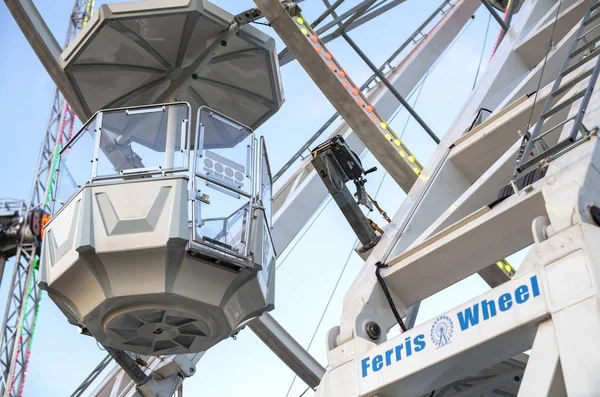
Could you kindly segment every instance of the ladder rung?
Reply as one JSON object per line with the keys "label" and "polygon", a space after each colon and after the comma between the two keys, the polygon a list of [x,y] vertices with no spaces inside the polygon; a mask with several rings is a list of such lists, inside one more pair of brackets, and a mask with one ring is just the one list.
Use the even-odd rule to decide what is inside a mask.
{"label": "ladder rung", "polygon": [[[584,25],[587,25],[600,17],[600,13],[595,13],[597,14],[590,15],[590,16],[584,23]],[[592,11],[593,13],[593,10]]]}
{"label": "ladder rung", "polygon": [[573,58],[577,55],[592,47],[599,41],[600,41],[600,35],[599,35],[571,53],[569,54],[569,58]]}
{"label": "ladder rung", "polygon": [[554,154],[559,152],[568,146],[573,142],[570,138],[566,138],[547,150],[533,157],[522,164],[517,168],[518,172],[522,172],[527,169],[533,165],[538,163],[542,160]]}
{"label": "ladder rung", "polygon": [[584,96],[587,90],[583,90],[562,102],[556,105],[551,109],[540,117],[540,121],[542,121],[555,114],[561,110],[572,104],[572,103],[581,98]]}
{"label": "ladder rung", "polygon": [[[583,38],[590,33],[595,30],[599,27],[600,27],[600,23],[599,25],[597,25],[592,28],[591,28],[587,31],[578,37],[577,40],[579,40]],[[599,13],[598,15],[600,15]]]}
{"label": "ladder rung", "polygon": [[562,126],[575,119],[576,117],[576,115],[575,115],[554,126],[540,135],[534,139],[534,142],[542,139],[553,131]]}
{"label": "ladder rung", "polygon": [[600,54],[600,48],[593,50],[587,57],[586,57],[582,59],[566,69],[561,73],[562,78],[566,76],[570,73],[586,63]]}
{"label": "ladder rung", "polygon": [[591,68],[586,71],[565,84],[552,93],[552,97],[557,97],[583,80],[588,77],[593,73],[593,68]]}
{"label": "ladder rung", "polygon": [[564,140],[568,142],[573,142],[567,145],[561,150],[554,153],[548,156],[549,157],[549,161],[551,161],[560,156],[568,151],[573,149],[578,146],[586,142],[590,139],[590,135],[582,135],[582,136],[574,140],[573,140],[569,138]]}
{"label": "ladder rung", "polygon": [[591,7],[591,12],[592,12],[598,8],[599,6],[600,8],[600,2],[597,3]]}

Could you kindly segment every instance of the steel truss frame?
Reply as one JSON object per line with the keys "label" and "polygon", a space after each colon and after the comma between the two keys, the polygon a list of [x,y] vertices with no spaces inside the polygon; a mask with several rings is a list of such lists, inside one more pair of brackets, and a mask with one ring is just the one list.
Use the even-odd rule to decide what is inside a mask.
{"label": "steel truss frame", "polygon": [[[410,65],[414,62],[415,64],[428,56],[431,57],[431,51],[438,56],[443,52],[444,46],[440,46],[439,39],[447,46],[458,33],[462,27],[461,23],[453,24],[448,21],[462,20],[464,24],[472,14],[479,6],[474,4],[466,5],[467,2],[460,2],[456,5],[451,6],[456,8],[445,11],[444,7],[448,6],[449,2],[444,1],[440,7],[434,13],[409,39],[392,57],[396,57],[402,50],[408,46],[410,42],[417,43],[416,38],[420,32],[422,38],[427,36],[422,31],[428,23],[434,20],[437,15],[442,14],[442,20],[434,28],[435,34],[431,40],[427,40],[428,46],[424,46],[423,52],[416,51],[417,55],[413,53],[409,54],[409,58],[405,61],[408,66],[402,71],[411,70]],[[272,348],[285,363],[295,370],[306,383],[313,387],[317,386],[314,379],[320,379],[322,373],[321,370],[310,370],[302,356],[306,356],[310,362],[310,356],[301,348],[297,349],[292,346],[296,343],[292,340],[287,342],[279,336],[277,331],[268,331],[265,339],[264,334],[257,330],[268,329],[271,322],[261,318],[256,321],[255,324],[251,324],[251,328],[260,335],[264,342]],[[376,81],[377,76],[375,74],[362,88],[366,88],[371,82],[375,81],[380,87],[377,93],[383,96],[388,93],[386,88],[381,88],[381,81]],[[120,377],[120,380],[124,376],[122,372],[116,372],[108,378]],[[412,76],[411,82],[416,85],[422,76]],[[331,9],[336,7],[341,2],[335,2],[326,13],[330,11],[335,18],[335,14]],[[389,60],[381,69],[386,66],[391,67]],[[411,54],[417,59],[409,59]],[[399,105],[396,103],[391,111],[392,111]],[[395,78],[402,76],[399,72]],[[313,368],[320,368],[319,364]],[[424,73],[422,66],[420,71]],[[466,387],[463,385],[454,387]],[[435,62],[435,58],[430,61]],[[455,10],[462,10],[461,12]]]}
{"label": "steel truss frame", "polygon": [[[37,286],[39,275],[37,269],[38,247],[36,243],[28,243],[23,240],[17,250],[15,257],[7,302],[4,314],[0,337],[0,365],[2,373],[2,382],[0,386],[0,394],[5,397],[22,396],[39,309],[41,294]],[[67,141],[75,121],[75,115],[62,96],[60,91],[56,87],[53,97],[48,120],[39,154],[30,197],[26,213],[31,214],[34,209],[40,209],[51,214],[51,203],[49,199],[49,192],[54,186],[54,170],[57,165],[55,161],[60,143]],[[52,44],[56,42],[31,2],[26,0],[22,1],[6,0],[6,4],[21,27],[30,23],[38,23],[36,33],[46,42]],[[70,42],[88,19],[93,6],[90,1],[76,0],[69,21],[65,46]],[[45,51],[39,47],[34,47],[39,57]],[[50,53],[55,57],[50,46]]]}
{"label": "steel truss frame", "polygon": [[[470,233],[481,233],[501,218],[507,227],[522,230],[522,225],[532,224],[531,229],[518,234],[530,234],[534,244],[514,279],[393,339],[378,344],[356,337],[338,346],[330,345],[328,370],[317,391],[317,396],[364,396],[375,395],[413,396],[426,395],[436,389],[435,396],[484,395],[500,389],[498,394],[534,397],[559,396],[594,396],[600,386],[596,371],[600,358],[593,354],[600,346],[595,336],[600,325],[600,285],[598,281],[600,253],[595,242],[600,236],[600,225],[592,214],[600,195],[597,185],[600,180],[600,145],[596,135],[587,142],[567,153],[550,164],[546,177],[484,214],[477,214],[451,227],[448,235],[430,242],[429,248],[421,248],[393,264],[386,275],[391,290],[395,292],[401,302],[410,302],[415,292],[398,286],[398,275],[422,250],[434,255],[442,252],[457,261],[470,254],[475,258],[484,257],[489,246],[481,245]],[[487,368],[532,347],[531,355],[521,381],[518,368],[495,372],[493,384],[469,382],[464,376]],[[447,273],[438,271],[438,278],[430,278],[435,289],[429,288],[424,294],[435,293],[453,280]],[[432,334],[440,320],[453,327],[442,344]],[[409,340],[422,342],[413,345],[413,351],[398,359],[398,345],[406,347]],[[460,278],[472,273],[474,265],[454,266]],[[506,253],[514,250],[514,240],[495,240]],[[600,124],[600,111],[586,114],[587,123]],[[469,389],[457,390],[446,386],[470,383]],[[460,254],[449,246],[450,242],[463,243]],[[600,93],[595,93],[595,104],[600,102]],[[485,259],[480,259],[479,266],[486,263]],[[413,284],[419,280],[412,277]]]}
{"label": "steel truss frame", "polygon": [[[407,210],[408,218],[403,214],[399,215],[390,229],[390,233],[386,233],[388,236],[400,233],[392,233],[395,231],[404,229],[407,225],[410,222],[416,218],[415,214],[419,211],[423,211],[422,206],[425,195],[421,197],[421,193],[425,190],[429,189],[427,194],[431,195],[431,184],[426,182],[441,178],[440,172],[451,173],[453,170],[444,169],[444,165],[448,166],[449,162],[447,162],[448,158],[447,153],[443,153],[440,157],[440,153],[436,153],[432,166],[430,166],[434,172],[429,173],[427,168],[411,191],[409,196],[408,205],[411,208],[414,204],[414,209]],[[464,125],[468,125],[464,121],[468,118],[472,117],[469,111],[473,111],[474,106],[478,108],[484,104],[488,107],[501,109],[503,107],[496,106],[503,96],[502,93],[502,88],[508,87],[515,88],[515,75],[520,77],[524,74],[524,70],[519,69],[518,71],[507,77],[505,74],[502,78],[498,78],[499,73],[497,66],[492,74],[494,74],[493,78],[486,77],[488,81],[483,84],[484,88],[481,90],[481,84],[478,91],[480,92],[479,97],[477,97],[477,92],[475,93],[470,102],[465,109],[465,112],[461,121],[463,130],[457,133],[456,129],[453,134],[448,134],[448,136],[454,136],[455,138],[464,131]],[[408,246],[402,244],[409,244],[417,238],[418,236],[431,222],[428,217],[419,217],[424,219],[424,221],[412,226],[416,226],[412,233],[404,233],[402,237],[405,239],[401,242],[397,241],[393,236],[388,238],[391,240],[384,244],[380,244],[380,245],[374,254],[377,254],[381,256],[381,252],[384,252],[386,257],[390,257],[392,255],[392,251],[396,250],[396,254],[404,250]],[[444,209],[448,208],[457,197],[469,188],[471,180],[460,181],[458,188],[455,189],[455,191],[451,191],[447,198],[444,198],[445,202],[438,204],[432,213],[439,215]],[[349,325],[358,317],[353,314],[359,313],[369,315],[369,310],[362,307],[358,308],[356,304],[356,300],[353,300],[353,304],[344,314],[345,318],[343,318],[341,330],[342,332],[350,330],[355,331],[354,325]],[[352,289],[349,295],[358,295],[362,297],[366,295],[370,298],[374,290],[374,287],[369,277],[362,277],[365,275],[361,275],[357,281],[359,288]],[[512,48],[515,40],[512,36],[510,42],[511,42],[510,47],[503,46],[509,50],[505,50],[501,57],[499,53],[496,58],[500,57],[503,61],[495,62],[496,65],[502,65],[511,61],[515,61],[509,57],[513,52],[524,51],[523,48]],[[366,306],[376,304],[380,307],[381,302],[376,299],[370,300],[368,299],[364,302],[368,302]],[[344,342],[344,337],[349,336],[340,334],[341,338],[337,338],[339,342]],[[447,22],[441,25],[446,27],[453,26],[451,23]],[[442,150],[438,150],[438,152],[444,152],[448,146],[442,146]],[[548,3],[548,1],[541,0],[537,3]],[[530,44],[535,40],[531,37],[528,42]],[[441,145],[445,145],[448,143],[446,138]],[[471,383],[477,382],[477,379],[470,379]],[[345,27],[350,27],[353,22],[349,22]],[[510,84],[506,85],[506,81],[500,81],[503,79],[508,80]],[[456,217],[460,210],[455,213],[450,214]],[[343,30],[339,30],[335,32],[340,35]],[[379,93],[382,94],[389,94],[384,90]],[[526,80],[529,82],[534,78],[530,77]],[[471,134],[468,138],[474,137],[476,134]],[[370,4],[367,8],[374,4],[374,2],[369,2]],[[541,35],[540,33],[537,38],[539,42]],[[465,386],[456,385],[459,389]],[[525,32],[522,26],[518,28]],[[511,32],[509,29],[509,34],[506,36],[511,36]],[[535,56],[529,56],[531,62],[531,58],[535,58]],[[411,62],[406,62],[406,64],[410,66]],[[525,88],[531,88],[531,84],[530,84]],[[535,69],[532,75],[535,76]],[[471,173],[474,172],[470,170],[467,172]],[[469,1],[464,1],[464,3],[469,3]],[[348,321],[349,317],[353,320]],[[413,54],[419,51],[413,51]],[[482,137],[479,134],[477,138]],[[538,30],[543,28],[541,26]],[[483,103],[487,101],[490,103]],[[496,154],[493,152],[492,156]],[[466,380],[462,383],[468,382]],[[360,334],[359,332],[354,335]],[[470,2],[474,4],[474,1]],[[526,43],[524,40],[522,43]],[[433,48],[433,45],[429,46]],[[427,48],[425,45],[423,48]],[[417,200],[411,200],[415,198]],[[514,34],[517,35],[516,31]],[[535,62],[532,66],[536,64]],[[469,120],[469,125],[471,120]],[[402,212],[402,207],[400,212]],[[353,21],[357,22],[358,20]],[[490,137],[485,136],[486,138]],[[404,206],[406,206],[406,202]]]}
{"label": "steel truss frame", "polygon": [[[529,117],[538,118],[544,101],[569,52],[581,19],[591,0],[559,2],[541,1],[524,3],[518,26],[509,30],[487,72],[393,220],[394,232],[385,237],[372,254],[347,295],[340,328],[333,328],[328,336],[328,370],[316,396],[425,395],[461,396],[494,393],[494,388],[472,386],[463,390],[454,388],[460,379],[533,347],[519,392],[500,390],[499,395],[539,396],[593,396],[600,387],[596,374],[599,358],[589,352],[600,348],[594,335],[600,323],[598,275],[599,252],[592,242],[600,235],[596,204],[600,200],[598,162],[600,151],[596,135],[551,162],[545,177],[500,203],[495,203],[498,191],[510,181],[520,141],[517,131],[525,129]],[[387,330],[395,323],[374,277],[374,262],[381,261],[388,264],[383,276],[399,310],[405,313],[409,306],[475,273],[491,261],[534,244],[514,279],[391,340],[371,340],[363,329],[372,320]],[[594,92],[585,117],[585,125],[592,129],[600,124],[600,92]],[[420,335],[424,344],[418,352],[395,363],[393,357],[404,343]],[[451,343],[430,336],[440,321],[452,324]],[[553,121],[557,124],[574,116],[579,107],[576,102],[555,114]],[[589,81],[581,78],[576,85],[565,78],[565,98],[586,88]],[[495,109],[489,118],[473,129],[468,128],[481,108]],[[550,145],[571,132],[569,124],[547,136]],[[533,48],[543,48],[549,39],[555,43],[546,60],[543,50],[528,51]],[[576,75],[591,75],[586,65]],[[464,320],[478,310],[478,320]],[[497,305],[492,316],[489,301]],[[550,38],[550,33],[556,21],[555,36]]]}
{"label": "steel truss frame", "polygon": [[[329,15],[333,15],[333,20],[315,30],[318,35],[323,37],[321,40],[325,43],[329,42],[345,33],[349,32],[354,29],[401,4],[407,0],[364,0],[343,13],[339,17],[334,11],[346,0],[336,0],[333,5],[328,5],[326,11],[319,16],[311,25],[314,29]],[[290,52],[288,48],[284,48],[279,54],[280,65],[284,65],[294,60],[295,56]],[[325,34],[329,31],[338,24],[338,28],[333,33]]]}
{"label": "steel truss frame", "polygon": [[[434,12],[392,55],[378,70],[386,72],[392,81],[407,84],[403,78],[406,74],[425,73],[422,67],[409,66],[413,64],[422,66],[424,61],[433,63],[436,57],[442,54],[444,49],[460,31],[462,24],[454,25],[459,17],[465,23],[470,16],[467,11],[463,11],[458,18],[453,11],[455,5],[451,4],[451,0],[445,0]],[[325,371],[268,313],[248,326],[303,380],[311,387],[316,387]],[[389,94],[386,88],[375,73],[363,84],[362,89],[366,89],[378,98],[384,98],[385,112],[394,112],[400,104],[393,94]],[[414,49],[403,62],[407,64],[399,73],[391,74],[395,67],[395,59],[412,44],[419,47],[420,41],[432,32],[436,32],[432,41],[426,40],[428,45],[423,48]],[[357,19],[368,9],[363,7],[362,13],[357,13],[360,5],[345,13],[340,20],[335,13],[335,8],[341,4],[343,0],[330,5],[325,2],[328,8],[315,22],[314,26],[330,13],[340,26],[344,18],[350,18],[353,14]],[[102,397],[114,380],[119,379],[118,384],[123,385],[127,384],[131,387],[134,383],[122,383],[125,375],[117,366],[107,377],[102,384],[92,395]],[[87,378],[72,396],[81,395],[91,383]],[[302,226],[292,225],[280,225],[295,235]],[[422,76],[410,76],[410,83],[413,87],[406,88],[410,91],[416,85]],[[430,32],[423,31],[438,18],[441,18]],[[396,1],[386,5],[387,10],[401,2]],[[310,192],[306,190],[303,195],[296,197],[300,202],[303,197],[308,196]],[[280,245],[276,248],[281,252],[290,241],[286,241],[284,245]],[[331,122],[335,120],[337,113],[329,123],[315,137],[319,136]],[[135,388],[129,388],[129,395],[135,395]],[[450,30],[437,28],[439,26],[450,27]],[[348,129],[346,123],[339,128]],[[379,14],[371,14],[370,18],[374,17]],[[307,213],[305,220],[309,217],[311,213]],[[357,144],[363,144],[355,138]],[[386,0],[376,5],[382,5]],[[441,38],[451,33],[449,37]],[[441,37],[437,41],[434,37]],[[150,375],[152,371],[145,371]],[[109,359],[108,355],[103,361]],[[326,199],[324,194],[322,200]]]}

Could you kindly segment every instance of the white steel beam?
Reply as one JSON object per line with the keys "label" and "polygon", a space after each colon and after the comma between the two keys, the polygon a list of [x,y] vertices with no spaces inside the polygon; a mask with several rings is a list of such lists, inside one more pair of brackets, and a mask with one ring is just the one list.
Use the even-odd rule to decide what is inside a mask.
{"label": "white steel beam", "polygon": [[[345,73],[343,68],[327,50],[324,45],[315,34],[310,32],[309,24],[299,16],[293,18],[288,15],[284,6],[277,0],[253,0],[278,35],[293,53],[300,64],[338,112],[373,153],[395,181],[407,192],[416,179],[421,167],[410,154],[406,155],[408,151],[398,139],[398,148],[394,143],[394,133],[383,118],[373,108],[368,108],[364,98],[357,87]],[[403,158],[400,153],[406,154]],[[386,137],[391,135],[392,139]]]}
{"label": "white steel beam", "polygon": [[[529,98],[523,97],[491,116],[487,120],[455,142],[455,145],[450,154],[450,160],[466,175],[470,178],[478,178],[461,197],[456,200],[413,244],[418,244],[427,238],[482,207],[495,201],[501,188],[508,184],[513,171],[521,139],[515,132],[519,125],[514,119],[526,124],[526,119],[530,113],[534,99],[530,96]],[[546,129],[565,120],[568,116],[569,109],[567,108],[553,116]],[[551,87],[547,86],[539,92],[538,100],[535,107],[534,116],[539,114],[539,103],[544,101],[549,94]],[[555,131],[549,134],[545,141],[549,144],[557,143],[560,129]],[[502,155],[497,161],[486,168],[480,165],[494,160],[500,150],[504,151]],[[572,95],[579,87],[574,87],[563,95],[567,97]]]}
{"label": "white steel beam", "polygon": [[250,323],[249,328],[301,379],[309,386],[313,388],[317,387],[321,380],[325,372],[324,368],[268,313],[266,313]]}
{"label": "white steel beam", "polygon": [[[554,5],[539,22],[529,35],[526,36],[519,45],[515,47],[515,51],[519,54],[520,58],[531,68],[535,67],[545,55],[551,35],[554,43],[558,43],[584,15],[589,5],[589,0],[564,0],[561,2],[555,2]],[[561,8],[557,21],[556,16],[559,5]]]}
{"label": "white steel beam", "polygon": [[518,397],[567,397],[559,356],[553,324],[551,319],[539,324],[530,356],[519,391]]}
{"label": "white steel beam", "polygon": [[[360,319],[370,318],[380,323],[384,328],[393,326],[395,322],[391,313],[382,312],[378,307],[386,302],[377,283],[373,267],[376,262],[386,263],[387,259],[399,256],[425,232],[473,183],[458,167],[448,160],[451,145],[468,130],[480,108],[501,109],[523,95],[529,94],[537,88],[541,65],[532,70],[522,61],[514,49],[532,30],[538,22],[554,5],[553,1],[540,0],[523,3],[518,18],[509,30],[494,56],[481,80],[434,154],[405,201],[401,205],[390,227],[390,233],[386,233],[363,268],[346,296],[338,344],[357,336],[363,336]],[[549,57],[541,85],[546,85],[555,78],[568,50],[561,56],[564,46],[559,45],[553,50],[554,57]],[[515,134],[508,147],[518,138]],[[486,264],[492,263],[502,257],[497,257]]]}
{"label": "white steel beam", "polygon": [[[430,68],[457,36],[470,17],[481,4],[477,1],[470,1],[460,0],[450,9],[445,12],[432,30],[427,33],[423,39],[419,40],[403,60],[388,74],[387,78],[402,96],[406,96],[414,89]],[[281,185],[274,194],[274,229],[278,231],[274,235],[274,243],[278,252],[282,252],[302,228],[306,221],[317,209],[327,197],[328,193],[320,178],[316,173],[309,158],[301,164],[300,168]],[[367,95],[369,102],[376,108],[383,119],[389,119],[400,106],[399,102],[387,88],[381,83]],[[353,151],[361,154],[367,147],[347,124],[343,123],[331,135],[342,135]]]}
{"label": "white steel beam", "polygon": [[[185,377],[192,376],[195,372],[195,366],[204,354],[204,352],[192,354],[162,357],[154,356],[145,356],[140,358],[147,363],[142,369],[151,379],[155,387],[161,388],[163,380],[166,386],[163,390],[169,390],[163,394],[160,393],[154,397],[170,396],[173,388],[172,384],[181,384]],[[99,386],[90,394],[90,397],[151,397],[138,389],[134,381],[117,365],[115,365]]]}
{"label": "white steel beam", "polygon": [[[293,372],[309,386],[315,388],[320,382],[326,370],[269,314],[265,314],[251,322],[248,326]],[[191,376],[195,373],[194,365],[200,360],[204,353],[177,356],[168,356],[161,359],[154,357],[144,357],[147,361],[147,366],[143,368],[146,374],[153,377],[160,387],[160,379],[167,378],[183,373],[187,376]],[[89,397],[141,397],[130,377],[116,364],[109,374],[105,377],[103,381]],[[72,396],[80,396],[89,384],[81,387]]]}
{"label": "white steel beam", "polygon": [[60,57],[62,50],[55,38],[39,13],[32,0],[4,0],[7,6],[21,30],[30,44],[35,53],[50,76],[67,101],[81,120],[87,120],[91,115],[84,108],[77,99],[75,92],[64,71],[61,66]]}
{"label": "white steel beam", "polygon": [[388,269],[382,272],[389,288],[399,298],[398,305],[407,307],[434,294],[484,268],[488,265],[533,243],[531,232],[531,222],[538,216],[547,215],[541,189],[537,188],[530,192],[511,197],[492,209],[487,206],[431,237],[398,257],[388,261]]}
{"label": "white steel beam", "polygon": [[[340,362],[331,362],[323,383],[317,390],[317,397],[335,397],[390,396],[401,397],[428,396],[431,392],[450,384],[461,385],[457,381],[491,366],[530,348],[533,343],[539,322],[547,318],[549,314],[539,273],[527,273],[517,280],[510,281],[468,302],[379,345],[350,343],[330,351],[330,358],[337,357]],[[473,389],[465,388],[464,393],[453,393],[448,395],[470,395],[479,396],[487,390],[494,389],[493,385],[472,385]],[[517,369],[499,372],[499,385],[520,373]],[[441,330],[445,339],[437,338],[436,330]],[[445,328],[439,328],[439,324],[443,324]]]}

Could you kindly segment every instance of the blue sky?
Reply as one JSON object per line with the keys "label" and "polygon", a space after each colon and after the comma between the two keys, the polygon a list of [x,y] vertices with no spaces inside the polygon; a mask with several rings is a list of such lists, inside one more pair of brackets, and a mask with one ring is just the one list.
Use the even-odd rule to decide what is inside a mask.
{"label": "blue sky", "polygon": [[[3,125],[0,156],[0,196],[28,198],[39,148],[47,119],[54,86],[3,4],[0,10],[0,53],[5,54],[0,64],[0,119]],[[330,203],[319,215],[309,231],[298,243],[293,251],[281,253],[280,260],[289,254],[277,275],[276,309],[272,314],[302,345],[307,346],[356,238],[337,208]],[[198,365],[196,375],[185,382],[186,395],[221,396],[285,396],[294,374],[250,332],[246,329],[234,340],[230,339],[211,349]],[[61,397],[70,394],[105,355],[91,338],[78,335],[48,298],[44,298],[24,395],[28,397]],[[460,38],[423,84],[415,109],[439,136],[443,136],[471,91],[483,44],[485,48],[482,66],[483,72],[498,31],[498,25],[492,21],[488,38],[483,42],[489,15],[482,6]],[[282,72],[286,102],[281,110],[257,131],[266,137],[273,170],[278,170],[297,149],[335,111],[298,64],[294,62],[283,67]],[[376,64],[383,62],[442,1],[438,0],[410,0],[349,34]],[[325,333],[339,322],[343,297],[363,262],[353,253],[309,351],[326,366],[324,342]],[[425,301],[418,321],[424,321],[485,291],[488,287],[477,277],[471,277]],[[64,41],[72,0],[36,1],[37,7],[59,42]],[[370,74],[369,70],[344,42],[338,40],[327,45],[354,81],[362,83]],[[413,120],[408,120],[403,140],[423,164],[427,162],[436,145]],[[394,214],[405,194],[386,176],[377,199],[390,214]],[[221,0],[214,3],[235,14],[253,6],[251,0]],[[325,9],[320,0],[306,0],[302,5],[307,21],[313,20]],[[385,174],[381,168],[369,177],[368,190],[374,193]],[[396,132],[401,133],[407,120],[406,112],[400,112],[390,123]],[[298,380],[288,395],[299,396],[306,386]],[[6,278],[0,287],[0,307],[4,304],[7,291]],[[378,162],[368,153],[363,162],[367,169]],[[341,11],[355,5],[359,0],[347,0]],[[267,27],[259,27],[275,36]],[[284,48],[277,38],[278,49]]]}

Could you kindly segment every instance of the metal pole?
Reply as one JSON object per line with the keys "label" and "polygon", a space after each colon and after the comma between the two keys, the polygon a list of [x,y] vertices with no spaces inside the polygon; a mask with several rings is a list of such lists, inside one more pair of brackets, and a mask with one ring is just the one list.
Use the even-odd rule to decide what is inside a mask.
{"label": "metal pole", "polygon": [[325,372],[325,370],[316,359],[309,354],[269,313],[264,313],[262,316],[249,323],[249,328],[301,379],[310,387],[315,388],[318,386]]}
{"label": "metal pole", "polygon": [[[506,20],[506,24],[508,28],[510,28],[512,19],[514,13],[514,9],[516,5],[518,2],[517,0],[512,0],[507,11]],[[503,30],[498,41],[497,47],[500,44],[507,32],[506,30]]]}
{"label": "metal pole", "polygon": [[[498,15],[496,11],[493,7],[489,2],[488,0],[481,0],[481,1],[501,27],[505,33],[507,31],[509,27],[502,18]],[[514,4],[517,1],[513,1]]]}
{"label": "metal pole", "polygon": [[370,0],[363,5],[357,12],[341,24],[331,35],[332,38],[334,38],[344,34],[346,27],[356,20],[356,19],[362,15],[374,4],[376,0]]}
{"label": "metal pole", "polygon": [[[303,152],[309,149],[309,148],[314,142],[338,117],[340,113],[336,113],[330,117],[316,133],[312,135],[310,139],[306,142],[274,176],[272,180],[276,181],[294,164],[297,159],[301,157]],[[450,3],[450,0],[444,0],[441,5],[431,15],[389,58],[379,67],[379,71],[383,72],[386,66],[390,64],[414,39],[443,9],[446,6]],[[360,90],[363,91],[377,77],[374,73],[361,85]],[[323,2],[327,5],[329,4],[326,0]],[[332,16],[336,16],[335,11]]]}
{"label": "metal pole", "polygon": [[314,28],[319,24],[328,16],[333,12],[334,12],[337,7],[342,4],[344,0],[337,0],[336,2],[326,9],[326,11],[317,18],[311,25],[312,28]]}
{"label": "metal pole", "polygon": [[119,365],[128,376],[139,386],[144,385],[150,378],[141,370],[137,364],[125,351],[116,349],[106,346],[104,346],[107,352]]}
{"label": "metal pole", "polygon": [[384,74],[380,71],[345,32],[342,32],[342,36],[346,41],[377,76],[382,82],[415,119],[433,140],[439,145],[440,140],[424,121],[408,103],[391,83],[387,79]]}
{"label": "metal pole", "polygon": [[[423,22],[405,42],[390,56],[384,65],[391,62],[412,42],[414,42],[416,38],[429,23],[434,20],[437,15],[449,4],[451,0],[444,0],[440,6]],[[454,5],[449,5],[452,7]]]}
{"label": "metal pole", "polygon": [[[167,107],[167,128],[166,133],[165,156],[165,163],[164,165],[166,170],[173,169],[174,167],[175,147],[176,145],[178,113],[176,105],[171,105]],[[181,131],[181,134],[184,134],[184,131]]]}
{"label": "metal pole", "polygon": [[97,366],[75,391],[70,397],[78,397],[82,396],[87,389],[97,378],[108,365],[112,362],[112,358],[110,354],[107,354],[103,359]]}

